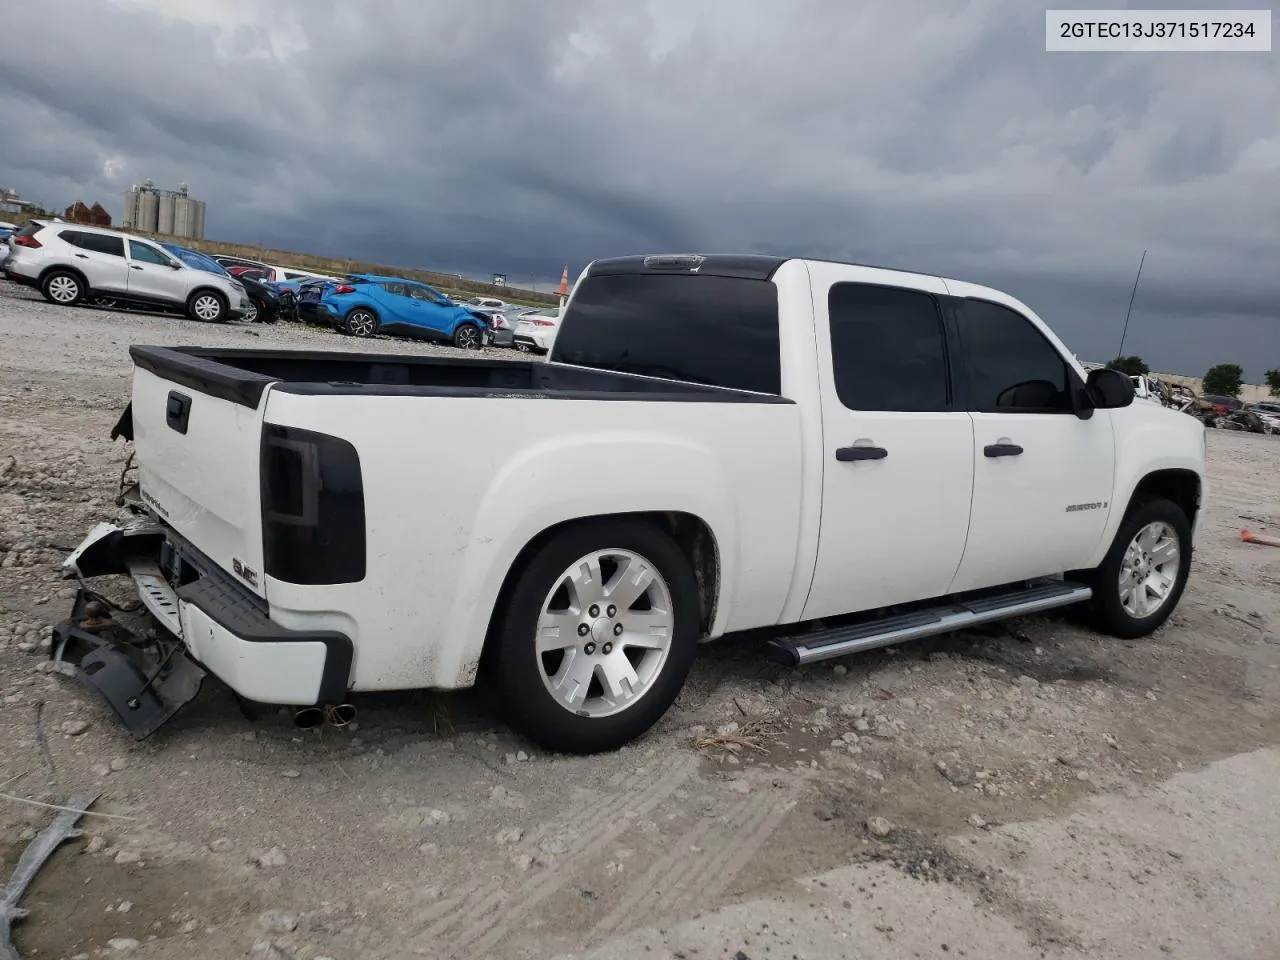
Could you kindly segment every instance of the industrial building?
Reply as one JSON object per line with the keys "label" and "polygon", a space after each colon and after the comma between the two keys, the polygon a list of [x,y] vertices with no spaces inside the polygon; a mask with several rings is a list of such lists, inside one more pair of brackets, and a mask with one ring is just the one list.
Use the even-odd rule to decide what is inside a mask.
{"label": "industrial building", "polygon": [[157,189],[149,178],[140,185],[135,185],[125,194],[123,227],[180,238],[199,240],[204,239],[205,219],[205,203],[189,197],[187,184],[181,183],[176,191]]}

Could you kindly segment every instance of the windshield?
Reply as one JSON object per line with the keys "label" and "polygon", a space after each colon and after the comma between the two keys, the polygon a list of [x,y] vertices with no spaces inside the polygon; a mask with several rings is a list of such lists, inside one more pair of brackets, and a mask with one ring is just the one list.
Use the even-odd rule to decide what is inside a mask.
{"label": "windshield", "polygon": [[161,244],[164,248],[172,253],[189,267],[223,276],[230,276],[221,264],[209,257],[196,251],[181,247],[174,244]]}

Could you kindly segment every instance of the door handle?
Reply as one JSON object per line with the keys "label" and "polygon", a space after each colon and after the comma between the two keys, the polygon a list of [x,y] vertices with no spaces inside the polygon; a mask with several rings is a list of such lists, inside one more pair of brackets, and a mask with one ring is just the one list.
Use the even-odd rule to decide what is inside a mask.
{"label": "door handle", "polygon": [[130,269],[142,271],[144,267],[134,264],[130,264]]}
{"label": "door handle", "polygon": [[984,455],[988,458],[993,458],[1022,455],[1023,451],[1023,447],[1014,443],[1006,442],[1000,442],[984,446]]}
{"label": "door handle", "polygon": [[82,254],[75,254],[75,257],[81,259],[88,259],[90,258],[86,255]]}
{"label": "door handle", "polygon": [[848,462],[870,460],[880,460],[887,457],[888,451],[883,447],[868,445],[854,445],[836,449],[836,460],[842,462]]}

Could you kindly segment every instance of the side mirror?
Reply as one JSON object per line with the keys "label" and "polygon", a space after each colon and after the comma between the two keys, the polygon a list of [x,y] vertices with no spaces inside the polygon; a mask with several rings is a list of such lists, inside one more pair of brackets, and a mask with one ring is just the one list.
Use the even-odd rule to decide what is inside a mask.
{"label": "side mirror", "polygon": [[170,261],[169,264],[170,268],[174,270],[178,270],[182,269],[182,264],[176,261]]}
{"label": "side mirror", "polygon": [[1125,407],[1133,403],[1135,396],[1134,385],[1128,376],[1116,370],[1102,368],[1089,371],[1086,384],[1086,393],[1089,401],[1095,409],[1113,409]]}

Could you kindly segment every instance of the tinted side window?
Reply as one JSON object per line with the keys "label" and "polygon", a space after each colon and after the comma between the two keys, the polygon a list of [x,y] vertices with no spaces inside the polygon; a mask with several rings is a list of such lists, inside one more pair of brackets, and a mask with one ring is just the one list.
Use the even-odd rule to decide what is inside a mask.
{"label": "tinted side window", "polygon": [[131,258],[136,261],[166,266],[172,261],[152,247],[135,240],[130,242]]}
{"label": "tinted side window", "polygon": [[770,281],[705,276],[643,274],[588,277],[580,284],[567,310],[553,348],[552,360],[596,368],[778,395],[781,391],[779,324],[776,288]]}
{"label": "tinted side window", "polygon": [[834,380],[838,397],[845,408],[868,411],[944,411],[949,409],[948,371],[943,328],[936,300],[924,291],[842,282],[831,287],[828,299]]}
{"label": "tinted side window", "polygon": [[407,291],[405,285],[401,283],[391,282],[380,284],[387,293],[397,296],[407,296]]}
{"label": "tinted side window", "polygon": [[98,234],[82,233],[77,245],[84,249],[113,256],[124,257],[124,240],[119,237]]}
{"label": "tinted side window", "polygon": [[76,246],[81,246],[82,235],[80,231],[70,230],[65,230],[58,233],[59,238],[71,245]]}
{"label": "tinted side window", "polygon": [[1027,318],[1009,308],[986,301],[968,299],[957,302],[959,325],[970,389],[970,404],[973,410],[991,412],[1066,412],[1072,409],[1069,391],[1070,383],[1066,361]]}

